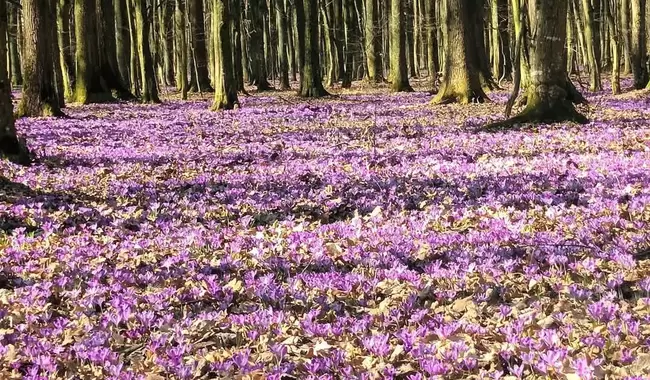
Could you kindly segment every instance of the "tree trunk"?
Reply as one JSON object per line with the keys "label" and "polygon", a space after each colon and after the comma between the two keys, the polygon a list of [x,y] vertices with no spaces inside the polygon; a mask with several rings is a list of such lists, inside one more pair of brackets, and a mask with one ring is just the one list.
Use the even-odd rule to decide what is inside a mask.
{"label": "tree trunk", "polygon": [[248,7],[247,12],[250,22],[249,53],[249,57],[251,64],[251,76],[252,84],[256,86],[258,91],[265,91],[273,89],[268,81],[268,76],[264,51],[264,16],[266,13],[266,2],[263,0],[248,0]]}
{"label": "tree trunk", "polygon": [[645,19],[644,15],[645,9],[645,4],[646,0],[631,0],[631,42],[630,49],[631,67],[634,79],[634,85],[637,90],[645,87],[648,81],[645,63],[646,54],[645,49]]}
{"label": "tree trunk", "polygon": [[191,45],[192,55],[195,67],[190,68],[195,72],[198,88],[190,88],[191,91],[195,91],[200,90],[205,92],[209,92],[213,91],[210,81],[208,70],[208,65],[204,17],[204,13],[203,0],[191,0],[189,8],[189,18],[191,34]]}
{"label": "tree trunk", "polygon": [[212,31],[215,57],[214,80],[215,97],[212,106],[212,110],[232,109],[238,104],[237,91],[233,68],[233,56],[231,51],[230,20],[230,7],[229,0],[213,0]]}
{"label": "tree trunk", "polygon": [[173,86],[176,84],[174,72],[174,36],[173,32],[174,28],[174,0],[164,0],[164,4],[162,6],[162,41],[163,74],[163,83],[167,86]]}
{"label": "tree trunk", "polygon": [[398,0],[391,0],[390,27],[390,64],[391,90],[394,92],[413,91],[408,79],[408,71],[405,22],[403,9],[404,5],[402,1]]}
{"label": "tree trunk", "polygon": [[527,105],[520,115],[508,120],[487,126],[486,129],[497,129],[528,122],[541,122],[545,123],[565,121],[573,121],[581,123],[587,122],[586,118],[575,110],[572,101],[576,101],[580,97],[569,80],[566,70],[566,54],[557,54],[564,50],[566,38],[567,4],[565,0],[530,1],[529,8],[531,34],[530,47],[530,84],[526,91]]}
{"label": "tree trunk", "polygon": [[319,2],[322,16],[322,27],[325,51],[325,56],[328,60],[322,64],[327,66],[326,81],[326,86],[331,87],[336,83],[338,70],[336,46],[334,30],[332,18],[330,16],[332,13],[333,15],[331,1],[328,6],[325,2]]}
{"label": "tree trunk", "polygon": [[72,4],[71,0],[57,0],[57,27],[58,31],[57,35],[60,52],[60,60],[65,99],[73,99],[74,79],[73,57],[71,53],[70,38],[70,22],[69,24],[71,6]]}
{"label": "tree trunk", "polygon": [[489,100],[482,88],[480,66],[475,45],[475,34],[473,28],[469,23],[469,13],[474,0],[446,0],[446,7],[444,21],[443,37],[445,41],[445,59],[443,79],[439,93],[433,100],[433,104],[441,104],[455,102],[466,104],[471,101],[482,102]]}
{"label": "tree trunk", "polygon": [[23,57],[24,75],[23,94],[17,110],[18,116],[30,116],[34,117],[45,116],[62,116],[55,84],[53,54],[53,40],[57,34],[53,18],[55,10],[50,8],[50,0],[22,0],[25,34],[31,37],[25,39],[25,53]]}
{"label": "tree trunk", "polygon": [[414,20],[415,16],[413,13],[413,8],[407,0],[403,0],[405,4],[402,5],[402,13],[403,21],[405,25],[406,37],[406,46],[408,69],[408,73],[411,78],[418,78],[417,70],[415,49],[414,30]]}
{"label": "tree trunk", "polygon": [[84,104],[112,100],[111,95],[103,87],[101,81],[101,73],[100,68],[97,29],[97,17],[95,0],[75,0],[75,7],[74,12],[75,16],[76,60],[76,74],[74,98],[76,102]]}
{"label": "tree trunk", "polygon": [[285,15],[287,22],[287,31],[286,29],[288,43],[289,55],[289,60],[291,76],[291,81],[297,81],[298,64],[297,62],[295,45],[297,45],[297,41],[295,40],[293,30],[294,30],[293,23],[293,8],[289,0],[283,0],[285,8]]}
{"label": "tree trunk", "polygon": [[318,0],[296,0],[296,12],[299,46],[302,66],[300,76],[301,81],[299,95],[303,97],[322,97],[330,94],[324,88],[322,84],[319,52],[318,13]]}
{"label": "tree trunk", "polygon": [[381,58],[380,54],[381,50],[381,37],[380,39],[381,29],[379,26],[379,6],[377,2],[379,0],[366,0],[365,34],[365,46],[368,70],[368,80],[371,82],[378,83],[383,81],[383,76]]}
{"label": "tree trunk", "polygon": [[430,85],[433,89],[435,86],[435,82],[437,78],[437,74],[440,70],[439,63],[437,34],[436,19],[436,2],[432,0],[424,0],[425,2],[426,23],[425,27],[426,31],[427,61],[427,68],[429,77]]}
{"label": "tree trunk", "polygon": [[[11,161],[18,164],[27,165],[30,163],[30,155],[24,143],[17,137],[14,120],[13,109],[11,98],[11,85],[7,73],[7,61],[4,59],[0,59],[0,158],[5,157]],[[7,43],[6,39],[7,33],[7,17],[6,0],[0,0],[0,56],[7,57]],[[27,3],[23,1],[23,7]]]}
{"label": "tree trunk", "polygon": [[115,44],[118,73],[119,73],[120,81],[126,88],[130,88],[132,85],[130,78],[131,41],[129,24],[127,16],[127,7],[126,0],[116,0],[112,3],[114,4],[115,28]]}
{"label": "tree trunk", "polygon": [[99,9],[100,13],[100,18],[99,31],[101,36],[102,48],[99,52],[99,58],[101,75],[108,89],[115,92],[118,99],[127,100],[131,100],[135,98],[128,88],[128,82],[122,82],[119,67],[117,56],[117,47],[115,42],[116,28],[114,8],[112,2],[101,1]]}
{"label": "tree trunk", "polygon": [[174,30],[175,36],[176,66],[177,73],[176,76],[176,81],[178,88],[181,92],[181,97],[183,100],[187,100],[187,94],[189,90],[188,77],[188,50],[187,43],[186,20],[186,0],[176,0],[175,17],[175,26]]}
{"label": "tree trunk", "polygon": [[21,60],[19,55],[18,34],[18,17],[19,19],[18,9],[15,5],[11,5],[9,12],[9,55],[11,59],[11,82],[16,86],[21,86],[23,82]]}
{"label": "tree trunk", "polygon": [[287,22],[287,16],[285,10],[284,0],[276,0],[275,4],[276,12],[276,18],[278,38],[278,49],[280,69],[280,90],[286,90],[290,89],[289,76],[289,61],[287,52],[288,44],[287,31],[288,33]]}
{"label": "tree trunk", "polygon": [[620,93],[620,41],[619,34],[613,14],[612,5],[607,0],[604,1],[605,13],[610,33],[612,52],[613,56],[612,73],[611,81],[612,83],[612,93],[615,95]]}
{"label": "tree trunk", "polygon": [[589,64],[590,80],[590,91],[597,91],[602,89],[600,78],[600,69],[596,51],[596,45],[600,44],[596,39],[594,16],[594,12],[590,0],[581,0],[581,11],[584,29],[587,55],[587,60]]}
{"label": "tree trunk", "polygon": [[[242,44],[241,7],[241,0],[232,0],[229,4],[230,17],[232,28],[232,33],[230,37],[232,41],[233,53],[233,71],[236,91],[245,92],[244,81],[243,51]],[[210,44],[210,45],[214,55],[215,65],[216,65],[216,54],[214,51],[215,43]],[[214,41],[214,37],[212,34],[212,41]],[[213,70],[217,66],[213,66]]]}
{"label": "tree trunk", "polygon": [[146,0],[135,0],[135,11],[138,60],[140,68],[141,84],[141,99],[143,103],[160,103],[157,86],[154,65],[149,43],[149,32],[150,26],[147,15],[147,7]]}
{"label": "tree trunk", "polygon": [[354,0],[344,0],[344,18],[346,35],[345,42],[345,75],[342,82],[342,88],[351,88],[352,83],[354,68],[353,64],[354,60],[354,51],[358,43],[358,39],[355,22],[356,14]]}

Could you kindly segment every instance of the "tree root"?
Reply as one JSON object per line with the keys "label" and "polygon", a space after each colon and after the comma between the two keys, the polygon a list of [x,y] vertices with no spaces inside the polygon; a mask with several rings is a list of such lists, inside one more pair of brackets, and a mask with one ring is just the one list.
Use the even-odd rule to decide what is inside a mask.
{"label": "tree root", "polygon": [[548,124],[567,121],[579,124],[586,124],[589,120],[583,115],[577,112],[570,103],[552,108],[544,107],[535,107],[531,109],[526,109],[520,114],[511,118],[501,121],[492,123],[484,126],[479,129],[480,131],[491,132],[518,128],[522,124],[540,124],[538,123]]}
{"label": "tree root", "polygon": [[10,161],[16,164],[24,166],[30,165],[33,160],[33,157],[27,146],[25,141],[23,138],[19,138],[7,136],[0,137],[0,157],[4,156]]}

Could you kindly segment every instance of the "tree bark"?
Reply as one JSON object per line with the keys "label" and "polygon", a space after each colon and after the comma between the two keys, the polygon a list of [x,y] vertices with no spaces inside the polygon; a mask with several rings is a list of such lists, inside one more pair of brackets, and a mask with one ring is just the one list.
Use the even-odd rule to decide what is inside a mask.
{"label": "tree bark", "polygon": [[443,80],[439,94],[431,101],[435,104],[442,104],[456,102],[463,104],[471,102],[483,102],[489,100],[481,85],[481,67],[475,46],[475,34],[473,28],[469,23],[469,12],[472,12],[471,6],[475,0],[446,0],[446,8],[444,17],[443,36],[445,40],[445,62],[443,70]]}
{"label": "tree bark", "polygon": [[365,35],[365,47],[367,60],[368,74],[368,80],[371,82],[378,83],[383,81],[383,76],[381,58],[380,54],[381,50],[381,29],[379,26],[379,6],[377,2],[379,0],[366,0]]}
{"label": "tree bark", "polygon": [[575,89],[570,82],[566,70],[566,54],[557,54],[564,50],[566,38],[567,4],[566,0],[534,0],[529,2],[529,15],[531,32],[530,49],[530,63],[531,67],[530,84],[526,91],[527,105],[520,115],[508,120],[487,126],[488,130],[510,127],[519,123],[536,122],[551,123],[549,122],[572,121],[583,123],[587,122],[586,118],[575,110],[572,101],[577,100]]}
{"label": "tree bark", "polygon": [[356,15],[354,0],[344,0],[344,19],[346,35],[345,42],[345,75],[342,82],[342,88],[350,88],[352,84],[354,65],[353,67],[355,53],[354,52],[358,43],[358,37],[355,23]]}
{"label": "tree bark", "polygon": [[620,84],[620,46],[619,29],[616,24],[612,7],[608,0],[604,0],[605,14],[610,33],[612,52],[613,58],[611,78],[612,86],[612,93],[615,95],[621,93]]}
{"label": "tree bark", "polygon": [[[23,141],[17,137],[15,126],[11,96],[11,86],[9,78],[7,76],[7,61],[4,59],[0,59],[0,158],[5,157],[17,164],[27,165],[31,162],[29,152]],[[7,57],[7,43],[6,39],[7,33],[7,12],[5,0],[0,0],[0,56]]]}
{"label": "tree bark", "polygon": [[53,53],[53,40],[56,35],[56,29],[53,18],[55,14],[55,10],[51,8],[49,0],[22,0],[25,34],[31,37],[25,39],[23,62],[24,70],[23,96],[18,106],[18,116],[29,116],[33,117],[48,116],[62,116],[63,114],[61,110],[55,84]]}
{"label": "tree bark", "polygon": [[162,41],[163,75],[163,83],[168,86],[173,86],[176,84],[174,72],[174,32],[173,34],[174,26],[174,0],[164,0],[164,4],[162,6]]}
{"label": "tree bark", "polygon": [[630,53],[631,67],[634,79],[634,85],[637,90],[645,87],[648,81],[647,73],[645,65],[646,54],[645,49],[645,4],[646,0],[631,0],[631,38]]}
{"label": "tree bark", "polygon": [[146,0],[135,0],[135,10],[138,59],[140,68],[141,82],[141,101],[144,103],[160,103],[157,86],[153,59],[149,43],[149,34],[150,24],[147,15],[147,7]]}
{"label": "tree bark", "polygon": [[125,100],[132,100],[136,97],[128,90],[128,82],[122,82],[117,56],[116,33],[115,24],[116,26],[114,8],[112,2],[100,1],[99,4],[100,18],[99,16],[100,23],[98,25],[102,43],[102,49],[99,50],[99,58],[101,75],[108,89],[115,92],[118,99]]}
{"label": "tree bark", "polygon": [[275,2],[278,39],[278,49],[280,69],[280,90],[286,90],[290,89],[289,76],[289,61],[287,52],[288,44],[288,40],[287,35],[288,31],[287,24],[287,16],[285,10],[284,0],[279,0]]}
{"label": "tree bark", "polygon": [[198,87],[190,88],[190,91],[198,91],[199,89],[204,92],[209,92],[213,91],[210,81],[208,69],[208,64],[204,18],[204,13],[203,0],[190,0],[189,16],[191,35],[191,48],[195,67],[191,68],[196,72],[195,75]]}
{"label": "tree bark", "polygon": [[590,91],[597,91],[602,89],[600,77],[600,71],[599,62],[597,57],[596,46],[600,43],[596,38],[594,16],[594,11],[590,0],[581,0],[581,11],[583,22],[587,55],[587,60],[589,64],[590,80]]}
{"label": "tree bark", "polygon": [[408,75],[408,71],[405,22],[403,9],[404,5],[402,1],[396,0],[391,0],[390,27],[390,54],[391,90],[394,92],[408,92],[413,90],[409,83]]}
{"label": "tree bark", "polygon": [[130,88],[132,85],[130,78],[130,67],[131,45],[131,41],[129,25],[127,15],[127,7],[126,0],[116,0],[112,3],[114,4],[115,26],[115,44],[117,64],[120,81],[126,88]]}
{"label": "tree bark", "polygon": [[267,67],[264,50],[264,16],[266,13],[266,2],[263,0],[248,0],[248,8],[246,12],[250,22],[249,53],[249,57],[251,64],[251,76],[252,84],[256,86],[258,91],[266,91],[272,89],[268,79]]}
{"label": "tree bark", "polygon": [[233,69],[233,58],[231,50],[230,21],[230,5],[229,0],[213,0],[212,28],[213,46],[215,57],[214,80],[215,97],[212,106],[212,110],[232,109],[238,104],[237,91]]}
{"label": "tree bark", "polygon": [[181,92],[181,98],[186,101],[189,89],[188,76],[188,53],[187,42],[186,19],[186,0],[176,0],[175,17],[175,26],[174,30],[175,40],[176,64],[176,81],[178,88]]}
{"label": "tree bark", "polygon": [[322,81],[319,52],[318,11],[318,7],[317,0],[296,0],[296,14],[300,54],[302,63],[300,77],[301,81],[299,95],[303,97],[320,97],[329,95],[322,85]]}
{"label": "tree bark", "polygon": [[15,5],[11,5],[9,9],[9,54],[11,61],[11,83],[16,86],[21,86],[23,83],[21,59],[19,54],[18,33],[18,17],[19,19],[18,9]]}

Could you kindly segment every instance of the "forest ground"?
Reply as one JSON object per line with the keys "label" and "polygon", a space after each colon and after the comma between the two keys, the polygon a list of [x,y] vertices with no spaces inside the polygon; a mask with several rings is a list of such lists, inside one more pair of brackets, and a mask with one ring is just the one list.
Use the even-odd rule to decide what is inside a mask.
{"label": "forest ground", "polygon": [[584,92],[591,104],[579,109],[593,121],[586,125],[545,125],[498,133],[479,132],[477,127],[502,117],[507,92],[491,93],[494,103],[431,107],[428,93],[395,94],[356,88],[325,100],[305,101],[288,92],[241,96],[241,110],[218,113],[208,111],[210,96],[188,102],[169,100],[162,105],[108,104],[66,108],[69,119],[21,119],[16,124],[39,160],[29,169],[0,161],[0,358],[0,377],[78,373],[91,377],[212,378],[290,374],[296,376],[418,378],[429,376],[470,379],[482,377],[583,379],[650,375],[650,108],[647,96]]}

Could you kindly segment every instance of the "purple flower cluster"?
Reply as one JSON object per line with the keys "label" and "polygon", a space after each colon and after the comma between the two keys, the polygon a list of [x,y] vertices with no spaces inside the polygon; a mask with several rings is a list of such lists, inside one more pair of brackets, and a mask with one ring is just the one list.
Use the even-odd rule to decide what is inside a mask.
{"label": "purple flower cluster", "polygon": [[205,102],[168,102],[160,106],[98,105],[69,109],[70,119],[22,119],[16,125],[41,159],[31,168],[0,164],[0,378],[179,378],[227,378],[238,376],[279,379],[286,373],[299,378],[447,378],[631,378],[647,378],[650,340],[650,274],[650,164],[650,113],[640,100],[594,95],[599,104],[587,126],[557,125],[500,133],[478,133],[472,125],[492,119],[501,109],[499,104],[430,107],[428,95],[344,95],[337,99],[295,104],[275,96],[245,98],[239,111],[210,113]]}

